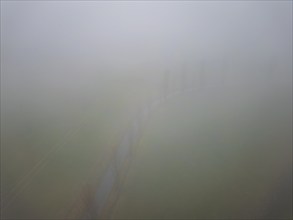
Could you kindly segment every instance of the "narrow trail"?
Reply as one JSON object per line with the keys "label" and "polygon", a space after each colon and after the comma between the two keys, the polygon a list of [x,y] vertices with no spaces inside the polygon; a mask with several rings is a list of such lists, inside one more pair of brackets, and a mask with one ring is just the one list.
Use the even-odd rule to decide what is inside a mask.
{"label": "narrow trail", "polygon": [[112,158],[102,177],[98,186],[94,192],[94,196],[91,207],[82,214],[81,218],[85,219],[92,218],[99,218],[104,219],[108,218],[111,214],[112,209],[119,197],[120,191],[123,186],[123,183],[127,175],[129,167],[135,155],[136,148],[139,144],[140,139],[143,136],[144,128],[149,120],[152,112],[157,109],[158,106],[168,99],[172,98],[177,94],[197,90],[198,92],[198,88],[191,87],[186,89],[183,86],[181,89],[170,92],[164,91],[164,95],[156,99],[151,102],[147,103],[140,107],[137,114],[134,119],[129,128],[125,133]]}
{"label": "narrow trail", "polygon": [[[98,186],[91,191],[91,201],[89,205],[84,205],[77,217],[79,219],[110,219],[113,208],[118,200],[130,167],[136,153],[136,150],[143,135],[147,124],[153,112],[164,102],[175,97],[179,94],[188,93],[192,92],[194,96],[212,90],[216,92],[226,87],[224,83],[212,86],[208,86],[204,78],[200,78],[200,82],[196,81],[192,81],[191,83],[186,82],[186,78],[182,77],[181,86],[175,90],[170,88],[169,82],[166,82],[159,92],[159,97],[157,97],[150,102],[145,103],[137,108],[137,113],[133,118],[128,129],[122,137],[120,142],[116,147],[112,156],[108,163],[108,165],[99,181]],[[164,79],[168,81],[168,76]]]}

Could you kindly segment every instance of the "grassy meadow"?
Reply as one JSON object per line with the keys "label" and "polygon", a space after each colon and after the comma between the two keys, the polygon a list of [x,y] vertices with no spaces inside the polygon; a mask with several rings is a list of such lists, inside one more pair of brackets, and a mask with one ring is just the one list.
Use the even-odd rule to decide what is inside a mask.
{"label": "grassy meadow", "polygon": [[[210,89],[202,92],[190,91],[175,95],[162,104],[152,115],[140,144],[117,203],[113,210],[112,219],[233,219],[292,218],[292,193],[290,194],[292,179],[292,174],[290,168],[292,161],[292,125],[290,92],[285,95],[279,91],[265,93],[249,91],[241,94],[235,89],[226,91]],[[285,194],[279,193],[281,187]]]}

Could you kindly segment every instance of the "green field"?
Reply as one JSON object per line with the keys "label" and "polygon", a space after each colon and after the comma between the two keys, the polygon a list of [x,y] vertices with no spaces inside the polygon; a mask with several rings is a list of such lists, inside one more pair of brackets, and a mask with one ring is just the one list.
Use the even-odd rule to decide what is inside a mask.
{"label": "green field", "polygon": [[226,92],[218,91],[212,92],[208,91],[197,94],[187,92],[175,95],[160,106],[152,115],[133,161],[119,198],[113,209],[111,218],[120,219],[238,219],[281,218],[292,218],[292,188],[291,184],[286,183],[286,195],[278,195],[278,187],[284,176],[292,177],[292,134],[291,97],[290,93],[284,94],[279,91],[256,93],[249,91],[242,94],[231,90]]}
{"label": "green field", "polygon": [[[46,96],[42,101],[40,93],[34,105],[30,105],[28,94],[24,97],[22,108],[12,108],[13,111],[5,111],[8,105],[4,105],[1,123],[1,184],[2,216],[9,219],[21,218],[34,219],[65,218],[75,202],[89,185],[94,188],[98,182],[115,148],[128,127],[142,100],[146,100],[148,96],[154,95],[155,90],[138,77],[130,77],[131,79],[124,77],[109,78],[102,82],[97,82],[93,93],[86,97],[90,101],[85,101],[79,96],[70,95],[71,100],[58,96],[51,98]],[[85,95],[83,90],[77,90],[81,95]],[[129,83],[129,81],[137,83]]]}

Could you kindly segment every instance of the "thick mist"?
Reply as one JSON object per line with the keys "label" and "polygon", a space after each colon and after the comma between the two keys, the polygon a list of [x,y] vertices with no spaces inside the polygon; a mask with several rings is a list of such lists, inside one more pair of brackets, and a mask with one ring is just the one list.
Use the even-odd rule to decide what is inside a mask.
{"label": "thick mist", "polygon": [[[1,1],[1,202],[2,216],[9,219],[84,218],[281,218],[292,218],[292,5],[292,1],[157,1],[60,1]],[[113,163],[119,166],[115,172]]]}

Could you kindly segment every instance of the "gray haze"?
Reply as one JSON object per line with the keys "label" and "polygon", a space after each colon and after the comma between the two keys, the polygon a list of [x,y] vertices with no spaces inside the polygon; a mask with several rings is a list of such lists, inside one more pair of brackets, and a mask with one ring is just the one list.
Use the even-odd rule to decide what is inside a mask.
{"label": "gray haze", "polygon": [[[188,121],[198,117],[195,106],[209,102],[218,103],[225,98],[226,112],[239,111],[234,109],[234,103],[241,109],[254,109],[242,119],[246,121],[263,111],[262,116],[268,114],[273,123],[274,113],[282,126],[278,133],[283,133],[278,144],[286,156],[284,164],[275,170],[282,170],[286,173],[292,163],[292,144],[288,139],[292,130],[291,102],[292,94],[292,1],[131,1],[10,1],[1,1],[1,161],[2,165],[1,195],[5,209],[4,216],[8,218],[46,218],[63,216],[83,189],[86,182],[99,182],[111,154],[110,146],[116,145],[139,110],[157,99],[161,99],[164,92],[176,91],[182,87],[203,88],[200,102],[188,100],[189,106],[179,101],[166,110],[166,119],[170,109],[179,108],[175,119],[171,117],[149,129],[158,130],[156,134],[164,134],[171,120]],[[128,218],[128,212],[124,211],[119,201],[114,216]],[[47,153],[60,143],[70,150],[52,153]],[[211,104],[215,111],[210,118],[215,117],[223,104]],[[38,182],[43,174],[49,181],[59,178],[60,181],[42,183]],[[64,138],[68,131],[77,128],[71,140]],[[150,137],[141,144],[143,148],[157,138]],[[274,215],[266,211],[254,215],[265,217]],[[187,146],[189,142],[196,147],[198,142],[185,140],[181,144]],[[38,165],[40,161],[46,161],[45,169]],[[181,130],[175,133],[180,135],[189,131]],[[268,202],[267,207],[274,207],[274,203]],[[195,97],[195,93],[189,92],[187,96]],[[60,178],[55,174],[56,170],[60,170]],[[147,217],[142,215],[129,215],[133,217]],[[277,160],[271,159],[274,168]],[[196,131],[195,127],[189,127],[190,131]],[[244,216],[240,212],[233,217]],[[172,137],[167,144],[172,145]],[[66,188],[64,195],[59,193]],[[185,216],[173,214],[179,218]],[[253,151],[247,150],[253,155]]]}

